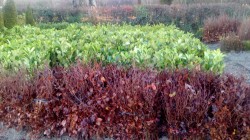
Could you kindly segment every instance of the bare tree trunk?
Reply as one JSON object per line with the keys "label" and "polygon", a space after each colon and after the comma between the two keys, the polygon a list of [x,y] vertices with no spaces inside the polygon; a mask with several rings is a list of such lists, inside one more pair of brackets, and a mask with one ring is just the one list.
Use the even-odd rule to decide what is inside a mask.
{"label": "bare tree trunk", "polygon": [[0,6],[3,6],[4,2],[4,0],[0,0]]}
{"label": "bare tree trunk", "polygon": [[89,0],[89,6],[96,6],[96,0]]}
{"label": "bare tree trunk", "polygon": [[140,1],[142,0],[138,0],[138,5],[141,5],[142,2]]}
{"label": "bare tree trunk", "polygon": [[83,6],[84,1],[83,0],[79,0],[79,6]]}
{"label": "bare tree trunk", "polygon": [[74,8],[78,8],[79,6],[83,6],[84,2],[84,0],[72,0],[72,3]]}
{"label": "bare tree trunk", "polygon": [[72,3],[74,8],[78,7],[77,0],[73,0]]}

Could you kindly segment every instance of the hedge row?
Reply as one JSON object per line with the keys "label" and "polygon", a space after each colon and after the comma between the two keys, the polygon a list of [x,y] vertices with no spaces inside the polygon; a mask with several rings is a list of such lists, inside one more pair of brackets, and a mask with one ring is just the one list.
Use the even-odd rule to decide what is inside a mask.
{"label": "hedge row", "polygon": [[[250,10],[249,6],[238,3],[214,3],[206,4],[191,4],[187,5],[183,4],[164,5],[157,5],[135,6],[128,5],[114,6],[102,6],[94,9],[88,9],[88,7],[84,7],[79,9],[35,9],[34,12],[37,22],[41,23],[56,22],[84,22],[84,21],[96,23],[102,22],[121,23],[129,23],[133,25],[160,24],[158,23],[167,24],[175,24],[179,28],[187,32],[192,32],[197,38],[202,38],[202,30],[204,22],[207,18],[213,17],[217,17],[220,15],[226,15],[230,17],[236,17],[241,19],[250,15]],[[97,16],[94,19],[93,16]]]}
{"label": "hedge row", "polygon": [[[167,67],[171,69],[184,67],[189,68],[199,67],[204,70],[222,73],[223,69],[223,54],[219,51],[211,51],[201,42],[193,37],[192,34],[186,34],[173,26],[158,25],[152,26],[110,25],[97,25],[97,26],[77,24],[69,24],[67,28],[59,30],[51,29],[42,29],[30,26],[20,27],[16,27],[10,30],[4,31],[0,37],[0,65],[9,70],[16,70],[22,67],[26,68],[32,71],[37,68],[42,68],[47,62],[52,66],[59,65],[67,67],[68,66],[80,59],[87,62],[97,61],[104,64],[114,63],[119,65],[128,66],[134,65],[143,68],[149,68],[163,69]],[[63,28],[64,24],[62,24],[57,28]]]}
{"label": "hedge row", "polygon": [[186,138],[191,139],[198,138],[202,139],[206,138],[217,139],[247,139],[250,135],[250,105],[250,87],[241,80],[228,75],[221,76],[199,71],[180,70],[157,72],[149,70],[141,70],[134,68],[126,69],[111,65],[102,68],[101,65],[89,66],[79,64],[66,69],[61,67],[57,67],[38,72],[31,78],[27,78],[27,74],[20,72],[15,75],[5,75],[1,74],[0,81],[0,120],[11,126],[24,127],[28,128],[35,134],[43,134],[48,136],[68,134],[72,136],[76,136],[81,139],[100,138],[107,137],[117,139],[157,139],[160,133],[167,133],[169,138]]}
{"label": "hedge row", "polygon": [[241,23],[241,22],[234,18],[229,18],[228,16],[224,15],[223,15],[216,18],[208,18],[205,22],[204,28],[203,31],[203,41],[209,43],[213,42],[217,42],[221,40],[221,38],[230,34],[234,33],[238,34],[237,33],[240,27]]}

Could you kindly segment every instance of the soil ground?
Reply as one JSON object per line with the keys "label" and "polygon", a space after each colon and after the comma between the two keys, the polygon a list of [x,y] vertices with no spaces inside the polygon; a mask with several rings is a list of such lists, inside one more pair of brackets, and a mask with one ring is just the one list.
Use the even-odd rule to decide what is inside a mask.
{"label": "soil ground", "polygon": [[[250,52],[228,52],[230,53],[226,53],[226,55],[224,59],[225,65],[225,69],[224,73],[226,73],[234,75],[238,77],[244,77],[249,84],[250,82]],[[27,132],[25,131],[16,131],[16,130],[12,128],[8,128],[2,125],[4,124],[0,123],[0,140],[30,140],[30,139]],[[74,140],[74,139],[67,136],[64,136],[60,138],[55,138],[49,139],[44,137],[38,140]],[[219,44],[210,44],[208,45],[210,49],[217,49],[219,48]],[[160,140],[168,140],[165,137]],[[111,139],[107,139],[105,140],[109,140]]]}

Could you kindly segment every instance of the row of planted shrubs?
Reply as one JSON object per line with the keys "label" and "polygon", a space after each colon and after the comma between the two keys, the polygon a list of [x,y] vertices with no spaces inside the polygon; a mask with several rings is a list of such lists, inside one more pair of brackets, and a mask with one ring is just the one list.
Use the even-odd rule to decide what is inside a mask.
{"label": "row of planted shrubs", "polygon": [[163,69],[167,67],[171,69],[180,68],[191,68],[199,67],[204,70],[222,73],[223,69],[223,54],[219,51],[211,51],[202,43],[191,34],[186,34],[178,29],[174,26],[157,25],[153,26],[110,25],[97,25],[97,26],[77,24],[71,24],[64,29],[59,30],[53,29],[42,29],[30,26],[20,27],[16,27],[10,30],[4,31],[0,37],[0,65],[5,69],[12,70],[16,70],[20,68],[26,68],[31,71],[37,68],[42,68],[44,64],[48,63],[51,66],[60,65],[66,67],[80,59],[88,63],[96,61],[105,64],[115,63],[116,64],[126,66],[130,66],[134,65],[143,68],[150,68]]}
{"label": "row of planted shrubs", "polygon": [[[123,23],[125,22],[134,25],[157,24],[161,23],[166,24],[174,24],[181,29],[185,31],[194,33],[196,37],[201,39],[206,42],[212,42],[219,41],[221,36],[226,34],[229,32],[236,32],[240,24],[241,19],[250,15],[250,8],[246,5],[235,3],[216,3],[214,4],[201,4],[179,5],[167,5],[131,6],[107,6],[99,7],[89,11],[87,7],[80,9],[35,9],[33,13],[36,18],[36,21],[40,23],[57,22],[84,22],[84,21],[96,23],[103,22]],[[5,23],[7,25],[12,27],[17,23],[17,18],[15,10],[15,6],[13,8],[6,12],[10,18],[6,18],[14,21],[14,25]],[[34,25],[33,15],[30,7],[28,7],[26,13],[26,23]],[[8,0],[13,3],[8,5],[12,6],[15,3],[11,0]],[[238,19],[231,19],[228,17],[235,17]],[[18,22],[23,22],[22,19],[18,19]],[[222,15],[218,20],[216,19],[221,15]],[[12,15],[10,11],[10,10],[12,10]],[[89,12],[92,13],[89,16]],[[204,25],[204,31],[202,29]]]}
{"label": "row of planted shrubs", "polygon": [[240,20],[235,18],[230,18],[229,16],[225,15],[220,15],[222,16],[209,18],[205,21],[203,32],[203,41],[209,43],[213,42],[217,42],[220,41],[223,36],[226,36],[233,33],[237,33],[241,24]]}
{"label": "row of planted shrubs", "polygon": [[[167,24],[174,24],[182,30],[193,33],[196,37],[207,43],[218,42],[224,37],[231,34],[231,33],[240,34],[241,38],[246,38],[248,33],[244,33],[250,31],[244,23],[248,19],[244,19],[250,15],[250,9],[248,5],[244,5],[235,3],[217,3],[213,4],[201,4],[179,5],[166,5],[162,6],[158,5],[156,6],[154,5],[134,7],[129,6],[113,7],[103,7],[99,9],[102,16],[109,16],[108,21],[119,22],[127,22],[133,25],[156,24],[162,23]],[[241,31],[244,30],[244,32]]]}
{"label": "row of planted shrubs", "polygon": [[55,135],[60,136],[67,133],[80,139],[101,138],[107,137],[117,139],[157,139],[160,134],[166,134],[171,139],[179,138],[196,139],[248,139],[250,136],[250,122],[249,118],[250,112],[250,87],[243,80],[227,75],[215,75],[211,73],[205,73],[201,71],[190,71],[186,69],[180,70],[158,72],[150,70],[140,70],[136,68],[131,68],[127,69],[112,65],[104,67],[97,64],[93,66],[83,65],[79,63],[68,68],[56,67],[52,69],[46,69],[39,71],[31,77],[27,74],[21,71],[16,74],[1,74],[0,79],[0,119],[8,125],[21,128],[26,127],[26,129],[33,132],[34,136],[41,136],[40,134],[51,136]]}
{"label": "row of planted shrubs", "polygon": [[[41,9],[34,12],[39,22],[57,22],[68,21],[71,14],[76,15],[77,20],[72,20],[75,21],[80,22],[84,21],[96,23],[110,22],[115,23],[129,23],[133,25],[157,24],[161,23],[166,24],[174,24],[181,29],[187,32],[191,32],[198,38],[199,38],[205,42],[216,42],[220,41],[222,37],[232,33],[232,32],[238,34],[242,28],[248,27],[241,24],[241,21],[250,15],[250,9],[248,5],[244,5],[237,3],[216,3],[214,4],[201,4],[179,5],[158,5],[136,6],[130,6],[126,5],[118,6],[107,6],[99,7],[91,11],[92,13],[90,17],[87,13],[88,11],[84,8],[80,10],[56,10],[51,9],[46,11]],[[81,17],[80,15],[85,15],[85,17]]]}
{"label": "row of planted shrubs", "polygon": [[250,40],[250,37],[249,18],[246,18],[242,20],[235,18],[230,18],[230,17],[226,15],[222,15],[218,17],[209,18],[205,21],[204,30],[203,40],[206,42],[215,42],[219,41],[222,36],[225,36],[231,33],[234,33],[238,35],[241,40]]}
{"label": "row of planted shrubs", "polygon": [[242,20],[237,19],[235,18],[231,18],[225,15],[223,15],[217,18],[210,18],[205,21],[203,36],[203,41],[208,42],[206,43],[216,42],[220,41],[222,51],[229,51],[233,50],[238,51],[250,50],[250,29],[249,24],[250,26],[250,20],[249,18]]}
{"label": "row of planted shrubs", "polygon": [[[220,15],[227,15],[230,17],[235,17],[242,18],[250,15],[250,9],[247,5],[243,5],[238,3],[216,3],[212,4],[198,4],[180,5],[176,4],[170,5],[157,5],[135,6],[126,5],[116,6],[104,6],[95,8],[93,11],[89,11],[87,7],[83,7],[82,9],[63,9],[65,10],[57,9],[34,9],[34,14],[38,22],[46,23],[49,22],[64,22],[62,21],[75,22],[88,21],[96,23],[101,22],[130,23],[134,25],[156,24],[161,23],[166,24],[170,24],[174,23],[178,27],[185,31],[194,33],[197,37],[202,38],[202,28],[206,19],[210,17],[217,17]],[[89,12],[94,12],[90,16]],[[97,18],[92,18],[93,14]]]}

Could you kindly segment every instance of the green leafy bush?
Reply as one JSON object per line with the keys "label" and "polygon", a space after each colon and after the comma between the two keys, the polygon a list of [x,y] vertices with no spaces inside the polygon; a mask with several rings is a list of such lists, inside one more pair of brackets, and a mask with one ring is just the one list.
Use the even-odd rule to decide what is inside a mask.
{"label": "green leafy bush", "polygon": [[173,0],[161,0],[161,3],[164,4],[168,4],[168,5],[172,4]]}
{"label": "green leafy bush", "polygon": [[33,18],[32,8],[31,10],[30,6],[29,4],[26,10],[25,15],[26,24],[33,25],[35,25],[34,16]]}
{"label": "green leafy bush", "polygon": [[57,30],[59,30],[66,29],[70,24],[66,22],[63,22],[59,23],[40,23],[36,25],[41,29],[53,29],[53,28]]}
{"label": "green leafy bush", "polygon": [[248,51],[250,51],[250,40],[246,41],[243,41],[244,49]]}
{"label": "green leafy bush", "polygon": [[136,19],[131,23],[135,25],[137,24],[142,25],[147,25],[145,24],[149,23],[149,18],[150,20],[149,16],[149,12],[147,8],[143,6],[138,6],[137,8],[136,6],[135,13]]}
{"label": "green leafy bush", "polygon": [[73,11],[75,12],[68,13],[66,20],[66,22],[73,23],[80,23],[82,18],[82,15],[80,11]]}
{"label": "green leafy bush", "polygon": [[17,23],[17,13],[15,4],[14,0],[6,0],[6,1],[3,8],[4,19],[4,23],[5,27],[10,28],[14,27]]}
{"label": "green leafy bush", "polygon": [[19,14],[17,17],[17,24],[18,26],[22,26],[26,24],[26,20],[25,13],[21,13],[23,14]]}
{"label": "green leafy bush", "polygon": [[76,22],[81,22],[83,15],[87,14],[88,13],[84,11],[80,11],[76,9],[49,9],[45,8],[47,9],[35,9],[33,10],[33,14],[35,18],[35,20],[39,22],[40,23],[48,23],[52,22],[54,23],[67,22],[71,23]]}
{"label": "green leafy bush", "polygon": [[217,72],[222,72],[223,68],[223,55],[218,51],[211,51],[202,43],[191,34],[186,34],[182,31],[178,30],[175,26],[171,26],[157,25],[153,26],[109,25],[100,25],[96,26],[86,25],[82,26],[78,24],[71,24],[66,28],[61,30],[51,29],[41,29],[34,27],[27,26],[25,27],[15,27],[14,29],[6,31],[1,37],[0,48],[0,63],[4,68],[17,69],[21,67],[25,67],[29,69],[33,69],[37,67],[41,67],[46,63],[53,65],[58,64],[63,66],[67,66],[74,62],[78,59],[82,59],[87,62],[97,61],[104,64],[113,63],[120,65],[131,66],[135,65],[143,68],[147,67],[161,69],[169,68],[172,69],[185,67],[190,68],[201,67],[202,69]]}

